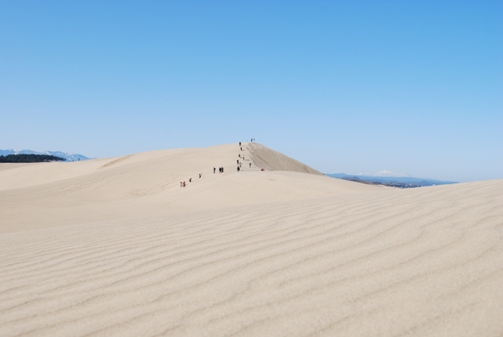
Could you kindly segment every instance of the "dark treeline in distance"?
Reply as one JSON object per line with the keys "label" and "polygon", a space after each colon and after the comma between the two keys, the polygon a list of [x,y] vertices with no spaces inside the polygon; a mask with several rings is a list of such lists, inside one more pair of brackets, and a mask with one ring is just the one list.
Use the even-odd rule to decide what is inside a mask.
{"label": "dark treeline in distance", "polygon": [[0,163],[31,163],[40,162],[61,161],[66,161],[64,160],[66,159],[55,156],[50,155],[28,154],[18,154],[14,155],[13,154],[5,156],[0,156]]}

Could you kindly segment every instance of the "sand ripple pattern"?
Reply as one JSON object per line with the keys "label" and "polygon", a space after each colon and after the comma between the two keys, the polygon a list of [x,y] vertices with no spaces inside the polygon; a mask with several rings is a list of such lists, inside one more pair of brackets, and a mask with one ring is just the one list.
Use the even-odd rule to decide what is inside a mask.
{"label": "sand ripple pattern", "polygon": [[494,181],[384,193],[378,198],[374,195],[357,195],[345,198],[333,197],[203,211],[153,218],[143,218],[95,223],[0,235],[0,336],[502,336],[503,330],[503,181]]}

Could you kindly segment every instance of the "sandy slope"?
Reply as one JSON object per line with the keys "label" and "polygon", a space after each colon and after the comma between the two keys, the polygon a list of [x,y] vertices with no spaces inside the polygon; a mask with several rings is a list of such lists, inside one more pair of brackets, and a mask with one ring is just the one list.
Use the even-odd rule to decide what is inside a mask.
{"label": "sandy slope", "polygon": [[[156,151],[117,158],[75,163],[57,163],[30,165],[0,170],[0,308],[0,336],[316,336],[499,336],[503,334],[503,242],[503,180],[406,190],[370,186],[319,176],[317,171],[258,144],[246,144],[244,153],[234,144],[208,148]],[[236,173],[237,153],[243,153],[248,161],[243,164],[244,172]],[[183,190],[178,183],[191,177],[196,180]],[[225,174],[213,173],[214,167],[225,166]]]}
{"label": "sandy slope", "polygon": [[[161,216],[174,212],[274,202],[333,195],[335,190],[339,193],[358,193],[366,191],[377,191],[383,189],[327,178],[305,165],[257,143],[245,143],[241,152],[236,144],[197,149],[182,149],[153,151],[116,158],[67,163],[56,162],[26,165],[15,169],[0,170],[0,213],[6,221],[0,224],[0,233],[118,219],[149,215]],[[238,160],[242,162],[242,171],[238,174],[236,169]],[[180,180],[188,184],[185,189],[180,189]],[[218,167],[224,167],[224,174],[218,174]],[[213,167],[217,168],[216,174],[213,173]],[[283,171],[273,171],[277,168]],[[262,167],[267,171],[261,172]],[[237,155],[244,156],[244,160]]]}

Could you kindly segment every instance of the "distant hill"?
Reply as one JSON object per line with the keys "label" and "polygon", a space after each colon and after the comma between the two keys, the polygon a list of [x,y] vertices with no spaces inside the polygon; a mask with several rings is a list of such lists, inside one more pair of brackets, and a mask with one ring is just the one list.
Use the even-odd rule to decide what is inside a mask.
{"label": "distant hill", "polygon": [[51,151],[39,152],[27,149],[19,151],[8,149],[6,150],[0,150],[0,156],[16,155],[23,154],[49,155],[57,157],[62,158],[66,161],[76,161],[87,160],[91,158],[89,158],[80,154],[67,153],[59,151]]}
{"label": "distant hill", "polygon": [[358,182],[370,184],[384,185],[389,186],[401,188],[412,188],[419,187],[441,185],[450,184],[454,184],[457,182],[449,181],[443,181],[430,179],[418,178],[411,177],[402,175],[400,176],[374,175],[375,176],[365,175],[350,175],[343,173],[336,173],[334,174],[326,174],[327,176],[335,178]]}

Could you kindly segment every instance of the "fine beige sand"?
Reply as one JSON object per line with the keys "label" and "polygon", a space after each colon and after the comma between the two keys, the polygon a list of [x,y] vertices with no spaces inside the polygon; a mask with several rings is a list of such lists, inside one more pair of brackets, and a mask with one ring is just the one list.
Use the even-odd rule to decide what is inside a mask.
{"label": "fine beige sand", "polygon": [[[0,164],[0,336],[503,336],[503,180],[488,181],[405,190],[361,184],[329,178],[301,163],[257,143],[244,143],[242,152],[236,144],[197,149],[166,150],[72,163]],[[236,172],[236,160],[242,160],[242,172]],[[180,188],[180,181],[186,181],[187,187]]]}

